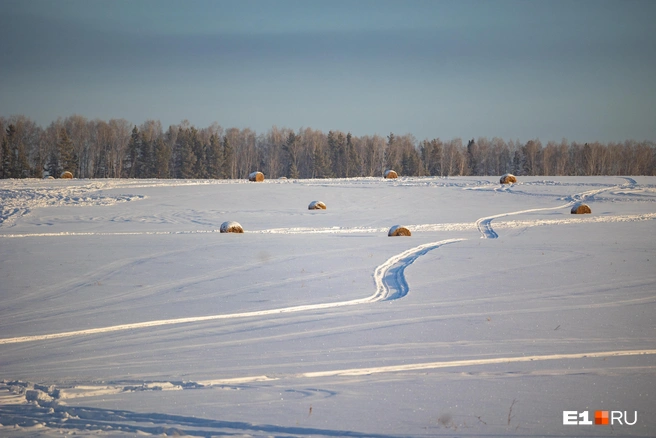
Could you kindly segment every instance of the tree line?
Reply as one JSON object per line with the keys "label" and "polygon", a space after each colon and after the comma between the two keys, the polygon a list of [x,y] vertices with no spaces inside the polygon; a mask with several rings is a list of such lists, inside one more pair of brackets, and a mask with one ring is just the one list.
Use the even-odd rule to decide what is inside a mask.
{"label": "tree line", "polygon": [[438,138],[418,141],[411,134],[382,136],[378,135],[355,136],[337,130],[326,133],[309,128],[294,130],[274,126],[265,133],[257,134],[252,129],[222,128],[217,122],[205,128],[198,128],[185,121],[164,129],[160,121],[150,120],[138,126],[123,119],[92,120],[76,115],[54,121],[44,129],[26,116],[19,115],[0,119],[0,178],[57,177],[64,171],[69,171],[79,178],[173,178],[230,179],[245,178],[255,170],[261,171],[269,178],[313,178],[381,176],[385,169],[393,169],[403,176],[486,176],[510,173],[517,175],[656,175],[656,147],[654,142],[629,140],[615,143],[551,141],[544,145],[537,138],[527,141],[480,138],[464,142],[459,138],[444,140]]}

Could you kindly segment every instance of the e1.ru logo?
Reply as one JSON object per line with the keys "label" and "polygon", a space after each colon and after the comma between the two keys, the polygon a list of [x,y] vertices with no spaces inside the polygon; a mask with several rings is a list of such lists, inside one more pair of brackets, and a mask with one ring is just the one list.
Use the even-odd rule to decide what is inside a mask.
{"label": "e1.ru logo", "polygon": [[634,411],[634,415],[633,422],[630,422],[626,411],[594,411],[594,423],[589,418],[589,412],[587,411],[580,412],[576,411],[563,411],[563,425],[613,425],[617,424],[622,425],[635,425],[637,421],[637,411]]}

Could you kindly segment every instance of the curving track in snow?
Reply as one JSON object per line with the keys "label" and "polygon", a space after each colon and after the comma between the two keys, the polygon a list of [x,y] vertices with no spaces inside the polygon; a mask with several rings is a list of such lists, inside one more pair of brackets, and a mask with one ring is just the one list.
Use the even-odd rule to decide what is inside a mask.
{"label": "curving track in snow", "polygon": [[[499,218],[529,213],[562,209],[569,208],[578,203],[594,198],[595,195],[612,190],[623,189],[632,189],[636,187],[637,183],[633,178],[623,177],[627,180],[626,184],[607,187],[592,190],[572,195],[569,197],[569,202],[560,206],[552,207],[528,209],[494,215],[481,218],[474,223],[481,234],[481,238],[488,239],[494,239],[498,238],[498,234],[494,230],[491,224],[492,220]],[[509,186],[506,191],[511,192]]]}
{"label": "curving track in snow", "polygon": [[479,219],[474,223],[481,234],[481,238],[488,239],[494,239],[498,238],[498,234],[493,230],[491,223],[494,219],[516,215],[541,211],[558,210],[572,206],[576,201],[568,202],[570,203],[555,207],[539,208],[522,210],[485,217]]}
{"label": "curving track in snow", "polygon": [[406,295],[408,291],[408,286],[404,276],[404,270],[420,256],[432,250],[444,245],[460,241],[465,239],[449,239],[441,241],[423,244],[405,251],[390,258],[384,263],[375,269],[374,274],[375,292],[368,297],[352,300],[294,306],[255,311],[169,319],[157,320],[57,333],[17,337],[0,339],[0,345],[49,340],[63,338],[156,327],[180,324],[195,323],[216,320],[268,316],[282,314],[366,304],[397,299]]}
{"label": "curving track in snow", "polygon": [[[526,228],[549,225],[564,225],[586,223],[632,222],[656,219],[656,213],[646,213],[642,214],[603,216],[594,216],[560,219],[538,219],[518,221],[495,221],[495,228],[500,229],[516,228],[520,227]],[[0,239],[31,238],[56,238],[94,236],[150,236],[173,235],[215,234],[221,232],[216,230],[153,231],[117,232],[68,232],[46,233],[12,233],[0,234]],[[373,227],[293,227],[245,231],[245,234],[345,234],[364,234],[387,233],[389,228]],[[482,218],[475,222],[465,223],[443,223],[406,225],[413,232],[438,232],[469,231],[478,229],[483,234],[480,227],[484,225],[496,234],[487,219],[491,220],[496,218],[543,210],[545,209],[532,209]],[[560,206],[552,209],[560,209],[565,207]]]}
{"label": "curving track in snow", "polygon": [[467,239],[449,239],[441,241],[429,243],[417,246],[394,256],[389,259],[375,270],[374,275],[374,279],[377,286],[377,290],[376,295],[385,300],[392,300],[404,297],[408,293],[409,289],[405,276],[405,269],[415,261],[419,257],[427,253],[432,250],[444,245],[461,241]]}

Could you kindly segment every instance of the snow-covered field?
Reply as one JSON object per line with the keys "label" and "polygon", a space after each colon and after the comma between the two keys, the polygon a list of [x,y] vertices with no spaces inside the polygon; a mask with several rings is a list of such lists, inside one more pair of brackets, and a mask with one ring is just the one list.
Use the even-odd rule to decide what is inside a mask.
{"label": "snow-covered field", "polygon": [[[495,177],[377,179],[240,181],[120,180],[0,180],[0,436],[133,435],[422,437],[435,436],[655,436],[656,430],[656,177],[523,177],[518,184],[501,186]],[[592,420],[596,410],[624,411],[632,425],[563,425],[563,411],[589,411]],[[245,234],[219,234],[224,221],[238,221]],[[392,225],[405,225],[413,232],[411,237],[387,237]],[[589,204],[592,215],[572,215],[569,210],[577,201]],[[307,210],[313,200],[326,202],[327,210]]]}

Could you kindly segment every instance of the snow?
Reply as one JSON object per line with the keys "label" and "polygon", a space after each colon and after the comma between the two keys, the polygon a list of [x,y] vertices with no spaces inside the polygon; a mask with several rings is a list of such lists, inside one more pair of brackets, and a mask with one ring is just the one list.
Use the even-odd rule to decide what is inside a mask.
{"label": "snow", "polygon": [[[0,194],[0,436],[135,436],[140,435],[237,436],[654,436],[656,325],[656,177],[524,177],[514,185],[499,185],[497,177],[401,178],[392,181],[380,178],[246,181],[167,180],[1,180]],[[636,425],[580,426],[562,425],[564,410],[621,410],[639,416]],[[411,238],[389,239],[389,227],[400,222],[413,232]],[[244,225],[245,234],[220,234],[220,225],[229,220]],[[311,199],[321,199],[332,207],[320,214],[306,209]],[[583,201],[592,208],[592,215],[570,215],[570,207]]]}

